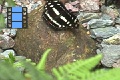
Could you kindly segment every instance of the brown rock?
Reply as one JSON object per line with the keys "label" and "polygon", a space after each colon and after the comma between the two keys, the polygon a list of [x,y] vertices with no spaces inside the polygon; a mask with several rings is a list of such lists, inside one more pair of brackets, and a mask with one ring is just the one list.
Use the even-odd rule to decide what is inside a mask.
{"label": "brown rock", "polygon": [[[52,48],[52,50],[48,57],[47,65],[47,69],[49,70],[54,67],[57,66],[67,63],[71,62],[75,59],[83,59],[94,55],[95,51],[95,46],[96,46],[94,41],[86,34],[86,31],[81,28],[80,29],[79,33],[77,35],[76,32],[66,31],[54,31],[47,26],[43,21],[41,18],[41,14],[43,10],[40,9],[42,8],[38,8],[38,9],[33,11],[29,14],[28,25],[28,29],[19,29],[16,37],[15,40],[16,43],[14,49],[17,51],[18,55],[22,55],[28,57],[26,58],[31,58],[33,61],[38,62],[40,60],[41,56],[46,49],[51,48]],[[75,34],[73,34],[74,32]]]}

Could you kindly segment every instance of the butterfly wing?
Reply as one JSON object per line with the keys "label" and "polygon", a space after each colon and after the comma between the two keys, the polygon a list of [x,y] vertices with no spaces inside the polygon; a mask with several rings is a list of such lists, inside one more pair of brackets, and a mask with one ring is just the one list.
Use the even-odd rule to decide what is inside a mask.
{"label": "butterfly wing", "polygon": [[74,15],[68,11],[62,3],[58,1],[47,1],[47,4],[46,2],[44,9],[45,7],[45,9],[42,16],[43,16],[43,18],[48,25],[50,25],[50,27],[56,30],[62,30],[74,28],[78,28],[79,26],[78,22],[79,22],[75,15]]}

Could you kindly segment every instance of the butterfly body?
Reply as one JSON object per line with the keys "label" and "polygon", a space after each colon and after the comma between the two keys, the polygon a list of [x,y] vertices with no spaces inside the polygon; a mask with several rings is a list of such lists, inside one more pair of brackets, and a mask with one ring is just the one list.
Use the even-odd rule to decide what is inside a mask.
{"label": "butterfly body", "polygon": [[54,29],[56,30],[60,30],[73,29],[74,28],[75,29],[79,27],[79,22],[76,16],[69,12],[62,3],[62,2],[56,0],[52,1],[54,0],[50,0],[46,1],[46,3],[44,7],[44,10],[42,16],[45,21],[48,25],[49,26]]}

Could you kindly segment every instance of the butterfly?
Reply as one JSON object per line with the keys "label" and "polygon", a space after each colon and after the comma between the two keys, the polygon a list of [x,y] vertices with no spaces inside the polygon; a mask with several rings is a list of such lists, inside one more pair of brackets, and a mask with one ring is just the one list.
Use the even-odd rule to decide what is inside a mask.
{"label": "butterfly", "polygon": [[52,29],[57,30],[62,30],[73,29],[77,29],[79,26],[79,19],[78,21],[77,17],[67,10],[63,3],[57,0],[46,0],[46,2],[44,6],[44,10],[42,14],[42,17],[46,24],[48,24],[48,27],[49,25]]}

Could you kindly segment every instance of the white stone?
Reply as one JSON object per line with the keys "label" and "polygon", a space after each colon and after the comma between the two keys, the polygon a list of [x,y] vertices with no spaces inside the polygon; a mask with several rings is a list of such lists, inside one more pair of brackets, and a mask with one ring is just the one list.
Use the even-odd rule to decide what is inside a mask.
{"label": "white stone", "polygon": [[12,55],[15,56],[15,51],[11,49],[10,50],[6,50],[2,53],[0,53],[2,55],[8,58],[10,53],[14,54]]}

